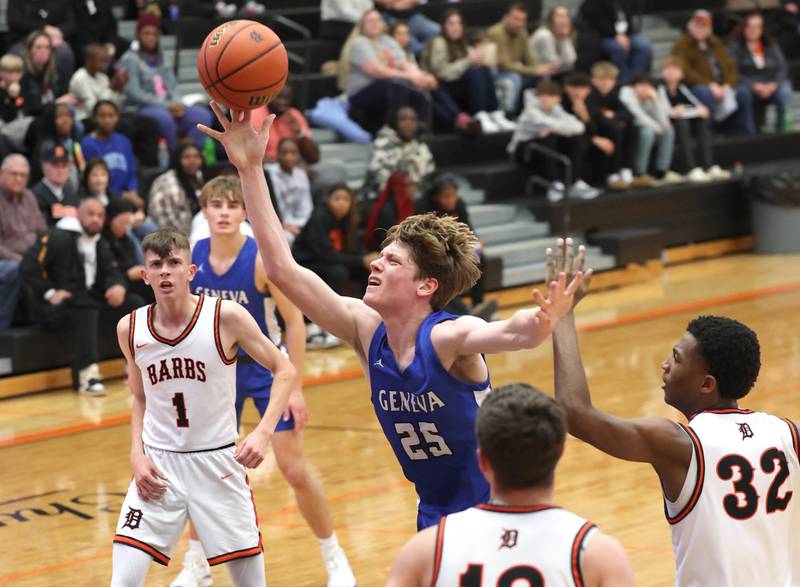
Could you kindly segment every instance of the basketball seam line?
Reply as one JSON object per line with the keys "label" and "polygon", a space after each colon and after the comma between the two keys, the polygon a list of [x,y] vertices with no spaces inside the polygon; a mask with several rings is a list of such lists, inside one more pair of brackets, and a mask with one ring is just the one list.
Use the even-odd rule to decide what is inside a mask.
{"label": "basketball seam line", "polygon": [[[277,43],[249,60],[227,74],[223,77],[217,77],[219,78],[208,86],[213,87],[220,83],[227,89],[238,92],[258,91],[275,85],[283,79],[283,76],[277,81],[262,88],[246,89],[239,90],[239,89],[229,87],[222,82],[226,79],[237,73],[254,62],[258,60],[282,44],[279,40]],[[222,56],[222,51],[216,63],[217,76],[219,74],[219,60]]]}

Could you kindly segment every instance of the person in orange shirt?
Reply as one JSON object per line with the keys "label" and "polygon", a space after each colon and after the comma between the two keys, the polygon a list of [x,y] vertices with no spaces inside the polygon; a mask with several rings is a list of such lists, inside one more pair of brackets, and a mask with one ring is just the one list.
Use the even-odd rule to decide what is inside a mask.
{"label": "person in orange shirt", "polygon": [[278,145],[284,138],[292,138],[297,141],[302,161],[307,166],[317,163],[320,158],[319,146],[313,141],[312,132],[306,119],[300,110],[292,106],[293,92],[291,85],[286,85],[272,101],[268,106],[264,106],[252,112],[252,122],[255,128],[260,128],[266,118],[271,114],[275,114],[276,118],[272,125],[270,135],[265,154],[265,162],[272,163],[277,161],[278,151]]}

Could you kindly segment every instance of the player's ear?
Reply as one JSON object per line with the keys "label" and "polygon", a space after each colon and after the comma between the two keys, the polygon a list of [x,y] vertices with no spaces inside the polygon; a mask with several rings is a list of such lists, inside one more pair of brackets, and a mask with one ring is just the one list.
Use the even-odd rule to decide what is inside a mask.
{"label": "player's ear", "polygon": [[188,274],[189,272],[189,281],[191,282],[196,274],[197,270],[197,266],[193,263],[191,263],[190,262]]}
{"label": "player's ear", "polygon": [[491,482],[491,478],[493,477],[493,473],[491,465],[486,455],[482,452],[480,448],[476,449],[478,461],[480,471],[487,480]]}
{"label": "player's ear", "polygon": [[432,277],[428,277],[423,280],[418,288],[418,292],[422,295],[427,296],[432,296],[438,289],[438,280]]}
{"label": "player's ear", "polygon": [[150,283],[147,277],[147,273],[145,267],[144,269],[144,265],[140,271],[141,278],[144,283],[149,286],[151,284]]}
{"label": "player's ear", "polygon": [[712,374],[706,374],[701,385],[700,390],[701,394],[708,395],[718,393],[718,387],[716,379]]}

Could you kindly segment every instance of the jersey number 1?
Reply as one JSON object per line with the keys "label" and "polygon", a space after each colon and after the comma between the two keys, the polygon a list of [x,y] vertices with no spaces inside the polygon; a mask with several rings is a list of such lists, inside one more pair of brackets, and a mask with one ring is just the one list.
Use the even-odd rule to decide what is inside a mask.
{"label": "jersey number 1", "polygon": [[[498,578],[496,583],[497,587],[521,587],[526,583],[518,583],[518,581],[527,581],[527,585],[531,587],[544,587],[545,583],[542,575],[539,570],[533,567],[525,565],[521,565],[512,567],[503,572]],[[470,564],[465,572],[460,575],[460,580],[459,587],[481,587],[483,579],[483,565],[475,564]]]}
{"label": "jersey number 1", "polygon": [[177,416],[176,422],[178,428],[189,428],[189,421],[187,417],[184,399],[184,395],[182,392],[178,392],[172,397],[172,402],[175,407]]}

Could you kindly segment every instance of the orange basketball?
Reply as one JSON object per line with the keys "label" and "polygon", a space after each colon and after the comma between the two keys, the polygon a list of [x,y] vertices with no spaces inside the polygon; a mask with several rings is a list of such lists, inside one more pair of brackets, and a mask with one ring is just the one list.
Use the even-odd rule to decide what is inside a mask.
{"label": "orange basketball", "polygon": [[288,59],[286,50],[279,37],[268,27],[258,22],[247,20],[235,20],[224,23],[212,30],[203,43],[198,56],[198,72],[200,80],[207,93],[217,102],[234,109],[251,110],[267,104],[285,85],[288,74]]}

